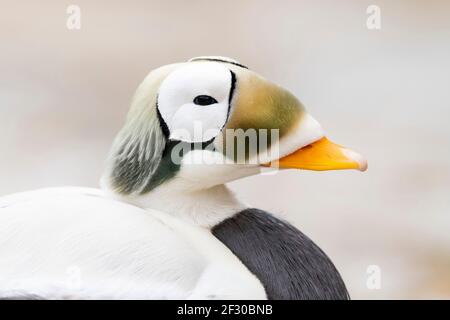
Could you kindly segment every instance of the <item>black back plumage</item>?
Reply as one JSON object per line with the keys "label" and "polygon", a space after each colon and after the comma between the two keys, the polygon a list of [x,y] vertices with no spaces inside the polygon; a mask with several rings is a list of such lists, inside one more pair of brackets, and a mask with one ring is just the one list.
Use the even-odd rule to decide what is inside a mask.
{"label": "black back plumage", "polygon": [[256,209],[247,209],[213,227],[212,233],[230,249],[247,267],[251,272],[257,276],[264,286],[269,299],[295,300],[302,299],[335,299],[344,300],[349,299],[349,294],[339,273],[329,258],[316,244],[300,231],[288,223],[277,218],[264,211]]}

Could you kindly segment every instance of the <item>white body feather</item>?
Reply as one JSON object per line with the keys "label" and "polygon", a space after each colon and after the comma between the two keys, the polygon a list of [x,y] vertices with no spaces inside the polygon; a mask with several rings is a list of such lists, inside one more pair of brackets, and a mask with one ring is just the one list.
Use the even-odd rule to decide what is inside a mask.
{"label": "white body feather", "polygon": [[0,198],[0,298],[33,294],[43,298],[63,298],[146,299],[150,298],[171,299],[208,299],[212,298],[255,299],[267,298],[261,284],[232,253],[205,228],[191,224],[156,210],[147,210],[106,197],[101,190],[80,188],[54,188],[22,193]]}

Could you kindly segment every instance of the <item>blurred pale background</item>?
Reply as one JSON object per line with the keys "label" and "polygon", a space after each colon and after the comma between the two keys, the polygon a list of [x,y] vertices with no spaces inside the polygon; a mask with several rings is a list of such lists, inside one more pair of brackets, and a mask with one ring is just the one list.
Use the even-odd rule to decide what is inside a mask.
{"label": "blurred pale background", "polygon": [[[292,222],[318,243],[331,257],[342,274],[353,298],[450,298],[450,3],[445,1],[382,0],[326,1],[116,1],[1,1],[0,24],[0,195],[42,187],[66,185],[96,186],[112,139],[121,126],[134,90],[146,74],[154,67],[200,55],[223,55],[232,57],[294,92],[326,129],[332,139],[360,151],[369,159],[369,172],[285,172],[272,176],[258,176],[232,183],[232,187],[241,198],[255,206],[277,213]],[[68,30],[66,8],[70,3],[81,7],[81,30]],[[371,3],[381,7],[381,30],[368,30],[366,9]],[[381,288],[373,291],[366,286],[368,265],[378,265],[381,271]]]}

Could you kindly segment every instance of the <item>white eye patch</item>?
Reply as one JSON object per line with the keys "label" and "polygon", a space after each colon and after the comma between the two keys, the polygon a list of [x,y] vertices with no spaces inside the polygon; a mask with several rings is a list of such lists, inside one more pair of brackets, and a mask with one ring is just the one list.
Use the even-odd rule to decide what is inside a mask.
{"label": "white eye patch", "polygon": [[158,95],[158,109],[170,132],[170,139],[179,140],[187,142],[203,142],[211,139],[218,135],[225,124],[227,120],[229,109],[229,97],[232,84],[232,76],[231,71],[221,64],[213,62],[193,62],[174,71],[163,81],[160,87]]}

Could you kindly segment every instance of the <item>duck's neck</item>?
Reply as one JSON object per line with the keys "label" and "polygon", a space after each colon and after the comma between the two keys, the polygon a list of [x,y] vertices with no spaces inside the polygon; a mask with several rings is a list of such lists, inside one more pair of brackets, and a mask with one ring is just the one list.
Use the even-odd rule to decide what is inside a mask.
{"label": "duck's neck", "polygon": [[126,200],[142,208],[157,210],[168,213],[176,217],[202,227],[211,228],[230,217],[246,208],[225,185],[219,185],[206,189],[189,191],[174,184],[169,184],[160,186],[147,194]]}

